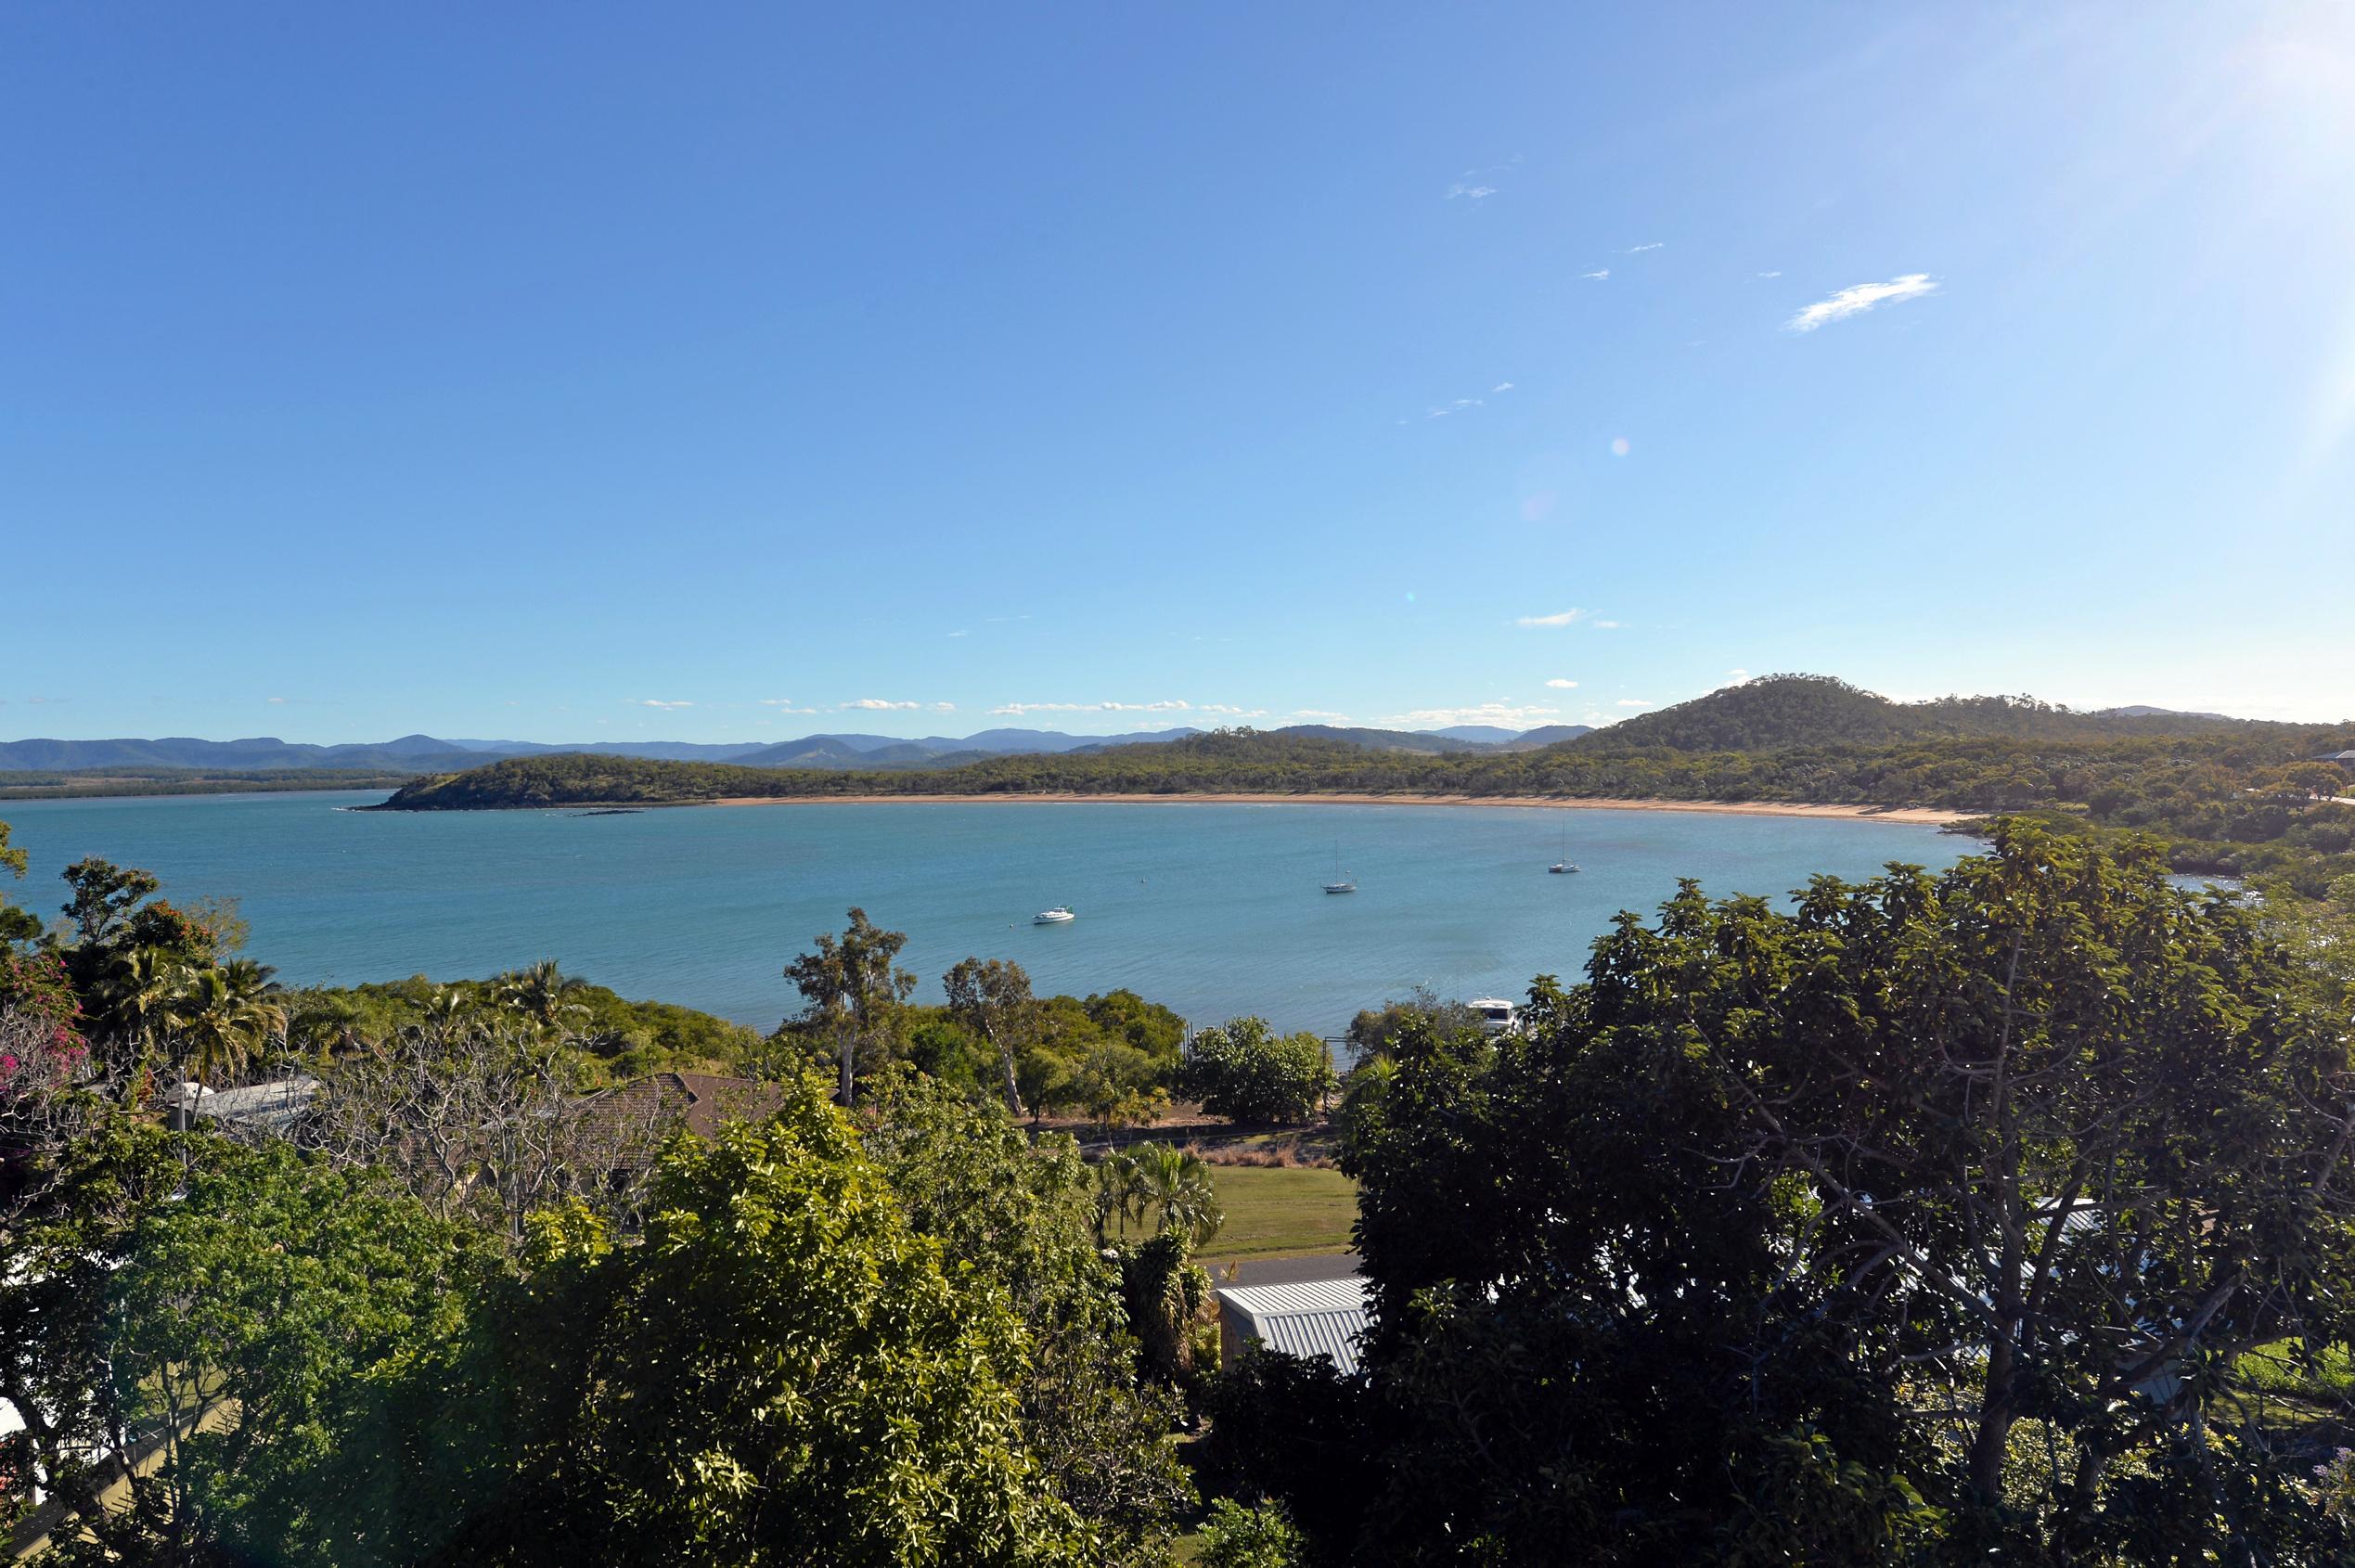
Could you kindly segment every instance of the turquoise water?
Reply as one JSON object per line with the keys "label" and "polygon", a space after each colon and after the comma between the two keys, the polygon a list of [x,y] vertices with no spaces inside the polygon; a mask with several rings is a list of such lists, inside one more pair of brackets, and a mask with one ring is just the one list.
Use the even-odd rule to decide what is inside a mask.
{"label": "turquoise water", "polygon": [[[676,809],[595,817],[557,812],[382,814],[339,809],[382,798],[367,792],[0,803],[33,868],[13,897],[47,918],[62,904],[61,867],[91,854],[158,872],[170,896],[234,895],[251,927],[251,952],[295,983],[484,975],[546,958],[629,996],[681,1002],[767,1028],[795,1005],[779,969],[855,904],[910,938],[902,958],[934,998],[942,970],[967,954],[1019,960],[1042,993],[1131,988],[1201,1022],[1254,1011],[1284,1027],[1336,1033],[1355,1010],[1425,983],[1445,996],[1519,996],[1540,971],[1573,977],[1617,909],[1653,910],[1689,874],[1713,893],[1785,894],[1818,871],[1863,877],[1892,859],[1944,867],[1970,842],[1906,824],[1651,812],[1304,804],[908,803]],[[1057,903],[1079,912],[1068,926],[1033,927],[1030,915]],[[1360,883],[1355,896],[1324,895],[1338,858]],[[1566,829],[1578,876],[1548,876]]]}

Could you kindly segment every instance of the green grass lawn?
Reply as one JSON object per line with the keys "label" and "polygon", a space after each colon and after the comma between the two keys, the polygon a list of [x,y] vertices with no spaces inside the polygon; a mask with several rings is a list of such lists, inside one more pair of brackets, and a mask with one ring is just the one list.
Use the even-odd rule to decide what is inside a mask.
{"label": "green grass lawn", "polygon": [[1203,1258],[1219,1263],[1349,1251],[1350,1228],[1356,1217],[1356,1183],[1337,1171],[1307,1167],[1255,1167],[1214,1165],[1213,1176],[1225,1219],[1222,1228],[1200,1252]]}

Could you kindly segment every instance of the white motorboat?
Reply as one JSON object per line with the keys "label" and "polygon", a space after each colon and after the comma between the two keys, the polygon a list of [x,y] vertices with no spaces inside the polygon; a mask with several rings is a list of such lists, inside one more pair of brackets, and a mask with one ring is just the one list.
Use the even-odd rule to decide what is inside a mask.
{"label": "white motorboat", "polygon": [[1075,919],[1075,912],[1064,906],[1057,906],[1037,913],[1034,918],[1034,925],[1050,925],[1069,922]]}
{"label": "white motorboat", "polygon": [[1516,1029],[1520,1022],[1517,1009],[1508,998],[1473,998],[1465,1005],[1477,1016],[1481,1029],[1488,1033],[1504,1033]]}

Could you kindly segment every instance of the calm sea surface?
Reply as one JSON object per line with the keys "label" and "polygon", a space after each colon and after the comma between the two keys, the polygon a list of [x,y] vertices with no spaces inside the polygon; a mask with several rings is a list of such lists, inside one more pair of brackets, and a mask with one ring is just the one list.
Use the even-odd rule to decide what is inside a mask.
{"label": "calm sea surface", "polygon": [[[64,899],[58,870],[85,855],[155,870],[170,896],[234,895],[251,927],[251,952],[294,983],[482,976],[546,958],[629,996],[681,1002],[767,1028],[796,1004],[779,968],[855,904],[910,938],[902,958],[935,1000],[943,970],[967,954],[1021,961],[1042,994],[1129,987],[1200,1023],[1254,1011],[1282,1026],[1335,1034],[1356,1009],[1425,983],[1445,996],[1519,996],[1540,971],[1574,978],[1615,910],[1652,910],[1689,874],[1713,893],[1785,894],[1818,871],[1861,877],[1894,860],[1945,867],[1971,843],[1911,825],[1672,813],[1314,804],[909,803],[673,809],[595,817],[560,812],[379,814],[339,809],[382,798],[374,792],[0,803],[33,868],[11,897],[49,918]],[[1060,903],[1079,912],[1073,924],[1035,928],[1031,914]],[[1355,896],[1324,895],[1338,863],[1359,880]],[[1565,831],[1578,876],[1548,876]]]}

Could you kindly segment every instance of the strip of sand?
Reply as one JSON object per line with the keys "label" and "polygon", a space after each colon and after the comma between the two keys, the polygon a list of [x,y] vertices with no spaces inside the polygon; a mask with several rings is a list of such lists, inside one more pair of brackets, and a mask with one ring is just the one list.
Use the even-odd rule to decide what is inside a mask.
{"label": "strip of sand", "polygon": [[1486,806],[1525,809],[1649,811],[1870,820],[1940,827],[1970,818],[1974,814],[1935,808],[1744,801],[1677,801],[1673,800],[1424,794],[1208,792],[1159,794],[1041,791],[1018,793],[972,794],[922,793],[726,798],[691,803],[728,806],[804,805],[836,803],[877,804],[909,803],[982,803],[1330,804]]}

